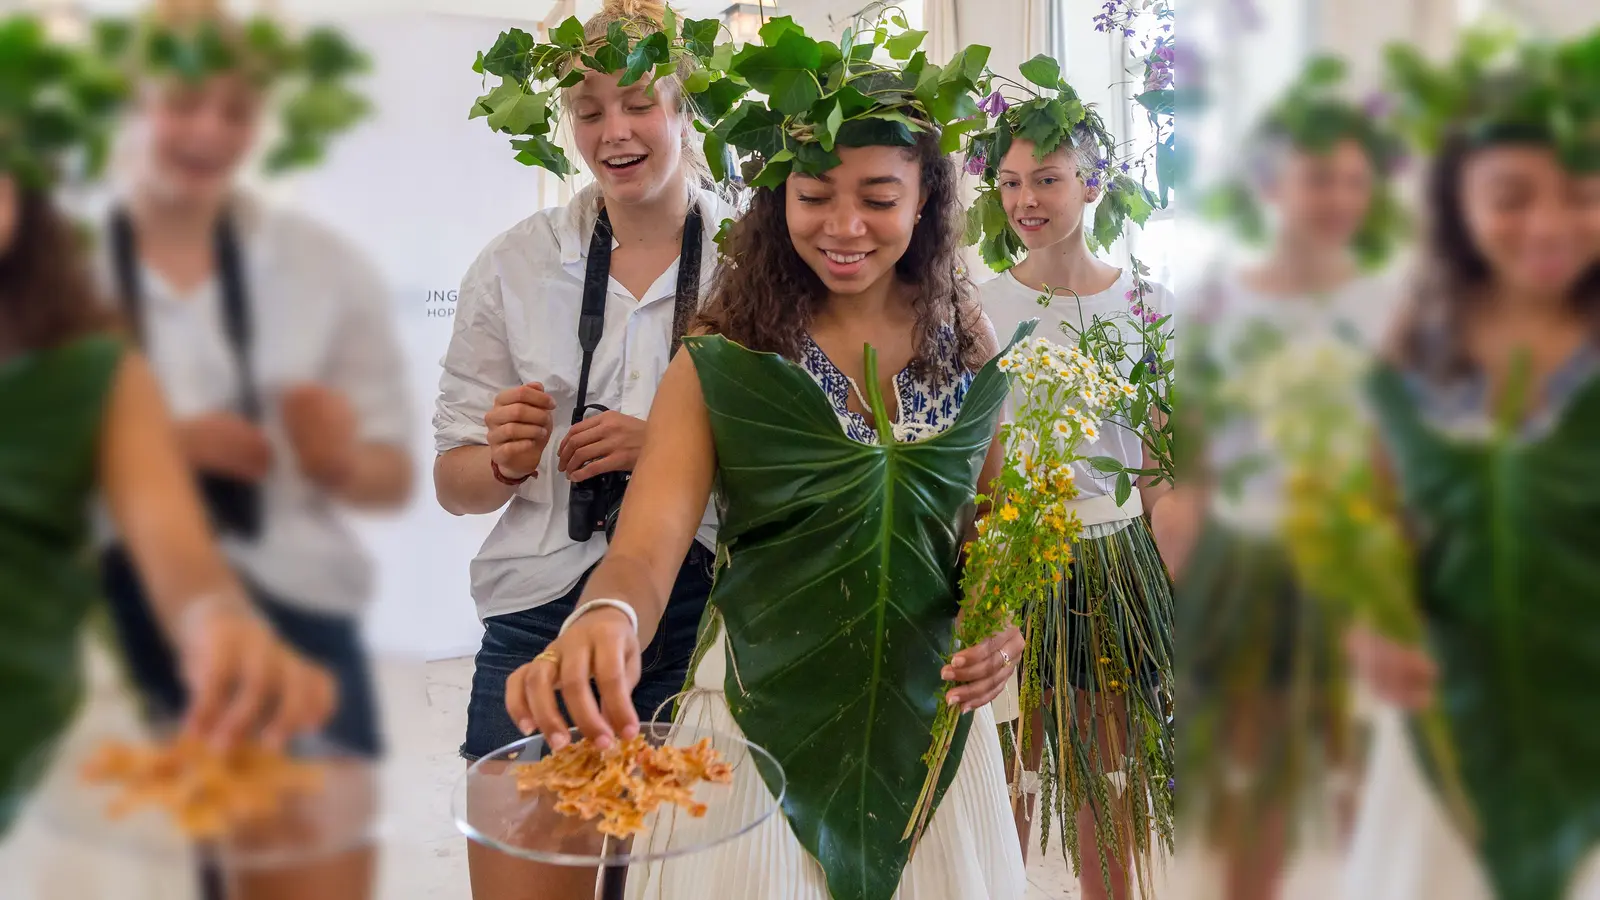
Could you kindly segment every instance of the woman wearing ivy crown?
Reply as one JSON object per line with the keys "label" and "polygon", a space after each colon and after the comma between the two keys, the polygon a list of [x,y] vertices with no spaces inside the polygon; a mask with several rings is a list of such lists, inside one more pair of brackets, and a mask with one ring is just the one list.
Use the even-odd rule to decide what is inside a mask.
{"label": "woman wearing ivy crown", "polygon": [[[409,444],[414,425],[387,287],[352,244],[303,216],[270,205],[239,184],[269,113],[282,111],[281,140],[266,151],[265,166],[272,173],[317,162],[332,136],[357,121],[367,107],[345,84],[365,63],[337,32],[316,29],[298,39],[269,18],[233,20],[215,0],[164,0],[130,22],[102,21],[95,30],[107,58],[124,69],[134,90],[126,126],[119,138],[117,195],[96,241],[100,281],[148,358],[174,415],[184,456],[195,473],[221,545],[261,611],[301,650],[336,673],[340,707],[322,736],[356,757],[377,758],[382,744],[375,690],[359,617],[375,593],[375,573],[348,513],[394,511],[406,504],[413,481]],[[103,556],[102,576],[129,672],[152,716],[165,717],[187,702],[173,659],[154,625],[144,579],[131,563],[125,535],[118,534]],[[362,851],[328,864],[328,888],[356,898],[370,891],[374,855]]]}
{"label": "woman wearing ivy crown", "polygon": [[[1259,261],[1213,274],[1198,292],[1197,314],[1188,332],[1192,366],[1186,364],[1185,450],[1196,460],[1173,493],[1158,541],[1177,581],[1176,606],[1185,648],[1180,666],[1180,778],[1184,785],[1184,840],[1222,857],[1223,893],[1239,900],[1269,900],[1280,895],[1282,877],[1306,822],[1331,819],[1335,805],[1303,801],[1346,800],[1352,759],[1347,687],[1337,662],[1348,610],[1340,610],[1315,572],[1302,569],[1306,515],[1313,485],[1343,481],[1341,459],[1319,435],[1347,423],[1330,417],[1331,402],[1360,410],[1360,375],[1387,327],[1394,292],[1376,272],[1394,250],[1405,226],[1387,177],[1398,158],[1398,141],[1374,121],[1373,113],[1340,96],[1344,65],[1325,56],[1312,61],[1248,136],[1243,164],[1248,178],[1226,184],[1210,200],[1242,241],[1267,245]],[[1353,440],[1358,463],[1366,461],[1359,435]]]}
{"label": "woman wearing ivy crown", "polygon": [[[89,54],[50,43],[43,23],[27,15],[0,18],[0,41],[8,61],[0,81],[0,285],[0,660],[0,844],[8,836],[76,711],[84,691],[83,629],[99,597],[90,551],[95,498],[102,499],[110,517],[127,535],[136,565],[152,584],[153,612],[180,660],[195,702],[182,711],[188,733],[227,744],[260,738],[280,742],[322,725],[334,707],[332,679],[285,644],[253,609],[209,535],[155,379],[143,357],[128,347],[101,305],[81,256],[81,238],[51,194],[74,160],[100,157],[120,91],[118,79]],[[7,868],[7,887],[21,889],[22,877]],[[81,863],[81,844],[73,844],[73,858]]]}
{"label": "woman wearing ivy crown", "polygon": [[[1593,687],[1600,678],[1600,573],[1594,549],[1600,542],[1600,173],[1599,31],[1564,44],[1521,43],[1486,33],[1471,34],[1454,60],[1435,67],[1413,53],[1394,53],[1390,70],[1402,124],[1431,162],[1422,188],[1427,222],[1421,276],[1383,364],[1368,385],[1403,516],[1418,544],[1416,571],[1427,638],[1421,648],[1369,636],[1357,645],[1356,665],[1391,705],[1379,717],[1346,882],[1350,895],[1377,900],[1556,900],[1600,897],[1600,769],[1600,708]],[[1417,758],[1404,712],[1435,703],[1450,723],[1468,810],[1447,815],[1434,771]]]}
{"label": "woman wearing ivy crown", "polygon": [[[717,261],[716,233],[733,210],[712,188],[685,85],[697,67],[671,13],[658,2],[610,0],[587,24],[569,18],[542,44],[516,29],[502,35],[477,68],[501,84],[474,104],[472,116],[513,137],[519,160],[565,177],[572,167],[549,135],[564,124],[594,180],[565,206],[539,211],[489,243],[464,277],[434,418],[437,451],[433,477],[441,506],[455,515],[499,514],[498,522],[472,564],[472,593],[485,629],[475,668],[461,756],[474,761],[524,736],[526,725],[506,712],[505,680],[546,649],[574,608],[607,547],[607,528],[593,519],[612,512],[616,499],[591,504],[586,529],[575,533],[569,520],[583,489],[619,483],[637,464],[648,420],[657,419],[656,390],[700,301]],[[651,721],[684,685],[711,581],[716,515],[702,502],[694,540],[678,547],[664,620],[643,651],[642,675],[632,694],[634,714]],[[532,882],[543,897],[572,897],[593,873],[536,867],[469,843],[471,875],[477,898],[526,897]],[[579,337],[588,285],[603,302],[603,328],[588,360]],[[714,40],[718,23],[683,20],[683,32],[696,42]],[[672,73],[629,69],[629,57],[674,65]]]}
{"label": "woman wearing ivy crown", "polygon": [[[910,38],[862,28],[849,58],[780,17],[763,28],[762,43],[731,55],[722,91],[760,91],[774,100],[721,107],[710,140],[753,155],[751,209],[735,224],[700,324],[664,376],[615,540],[588,582],[563,634],[506,684],[507,708],[561,746],[569,742],[557,695],[587,739],[606,747],[640,728],[630,692],[640,680],[641,651],[670,620],[673,581],[715,487],[719,502],[721,558],[691,685],[677,720],[743,736],[772,752],[788,774],[782,814],[721,849],[631,872],[630,895],[649,898],[772,900],[1016,900],[1027,887],[1008,809],[1000,747],[989,703],[1010,676],[1022,642],[1014,626],[949,658],[959,606],[959,557],[974,522],[973,496],[1003,460],[995,435],[1007,385],[991,360],[999,348],[959,268],[960,223],[956,165],[940,145],[942,128],[977,111],[972,92],[988,50],[971,47],[945,68],[931,64]],[[941,705],[964,710],[931,821],[916,845],[903,838],[929,772],[923,758]],[[712,825],[745,804],[771,802],[769,786],[758,781],[707,811]],[[895,64],[868,61],[880,41]],[[665,833],[639,836],[661,848]]]}
{"label": "woman wearing ivy crown", "polygon": [[[1039,607],[1031,618],[1023,694],[1030,718],[1019,731],[1028,736],[1015,826],[1024,845],[1028,842],[1037,791],[1046,790],[1045,815],[1057,816],[1067,851],[1081,873],[1085,897],[1129,897],[1129,870],[1147,873],[1153,833],[1170,839],[1172,608],[1171,586],[1146,524],[1165,492],[1158,479],[1139,474],[1160,469],[1139,429],[1125,415],[1108,420],[1106,431],[1091,442],[1086,455],[1111,459],[1124,474],[1077,466],[1077,499],[1069,503],[1085,530],[1074,546],[1074,572],[1056,600]],[[982,174],[981,198],[972,215],[982,222],[984,259],[1003,271],[980,287],[982,306],[1002,331],[1037,315],[1046,330],[1075,345],[1080,335],[1115,328],[1126,344],[1125,357],[1109,361],[1126,377],[1158,370],[1165,351],[1158,338],[1173,305],[1169,290],[1145,278],[1136,260],[1120,269],[1097,259],[1091,249],[1108,249],[1130,218],[1141,222],[1153,207],[1149,192],[1130,174],[1132,163],[1117,163],[1115,143],[1096,110],[1081,103],[1052,58],[1038,57],[1023,65],[1023,75],[1051,93],[1012,85],[1028,94],[1013,105],[997,87],[983,105],[1000,116],[993,129],[973,136],[968,146],[969,171]],[[1098,200],[1100,210],[1091,232],[1084,211]],[[1038,775],[1047,742],[1053,749],[1042,781]]]}

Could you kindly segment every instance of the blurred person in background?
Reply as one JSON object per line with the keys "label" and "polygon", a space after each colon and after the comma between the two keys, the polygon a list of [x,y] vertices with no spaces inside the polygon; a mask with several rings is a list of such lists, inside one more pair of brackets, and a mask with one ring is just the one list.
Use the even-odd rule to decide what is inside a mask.
{"label": "blurred person in background", "polygon": [[[1046,732],[1068,745],[1059,755],[1062,759],[1091,761],[1080,779],[1052,765],[1057,785],[1050,794],[1066,797],[1066,785],[1114,776],[1129,781],[1128,789],[1112,788],[1109,804],[1088,800],[1075,810],[1062,802],[1061,814],[1076,819],[1076,848],[1065,851],[1079,863],[1083,896],[1095,900],[1131,897],[1129,870],[1150,871],[1135,823],[1148,823],[1146,791],[1171,799],[1167,775],[1135,779],[1123,758],[1170,746],[1165,735],[1172,654],[1171,585],[1151,537],[1149,520],[1167,488],[1142,477],[1123,503],[1116,502],[1117,478],[1084,464],[1074,467],[1078,498],[1067,505],[1084,527],[1082,539],[1072,547],[1074,571],[1033,640],[1045,696],[1031,726],[1015,819],[1025,854],[1031,836]],[[978,287],[979,300],[1000,334],[1010,334],[1020,322],[1039,317],[1038,336],[1075,345],[1076,335],[1100,318],[1148,327],[1173,311],[1173,295],[1165,287],[1142,277],[1135,260],[1121,269],[1096,257],[1090,248],[1085,212],[1109,190],[1141,190],[1114,161],[1115,142],[1092,113],[1096,131],[1085,125],[1040,159],[1036,142],[1017,137],[984,176],[995,185],[1008,224],[1026,251],[1021,261]],[[1110,417],[1102,434],[1084,443],[1085,457],[1110,457],[1122,466],[1149,471],[1156,467],[1140,434],[1125,422]],[[1113,625],[1120,650],[1092,649],[1098,639],[1083,624],[1095,609],[1139,610]],[[1114,361],[1127,378],[1146,354],[1142,347],[1132,358]],[[1060,721],[1054,691],[1069,688],[1065,721]],[[1115,834],[1117,846],[1101,847],[1101,834]],[[1171,810],[1171,804],[1158,797],[1155,808]],[[1071,825],[1063,820],[1060,833],[1071,835]],[[1015,123],[1002,117],[1001,126],[1016,129]],[[1132,342],[1135,328],[1121,328]]]}
{"label": "blurred person in background", "polygon": [[[1264,248],[1256,261],[1214,273],[1198,291],[1197,315],[1185,343],[1185,420],[1193,424],[1194,466],[1185,468],[1156,538],[1175,576],[1181,655],[1180,781],[1184,784],[1184,837],[1223,856],[1224,895],[1239,900],[1267,900],[1281,895],[1284,870],[1307,824],[1328,821],[1327,808],[1308,799],[1347,801],[1351,742],[1347,691],[1339,661],[1342,630],[1324,604],[1307,596],[1284,539],[1286,487],[1294,467],[1279,444],[1284,418],[1253,403],[1264,392],[1288,389],[1300,376],[1281,367],[1298,360],[1314,368],[1332,342],[1345,359],[1364,360],[1376,350],[1389,324],[1395,292],[1381,272],[1404,234],[1404,219],[1387,181],[1401,148],[1363,109],[1338,94],[1344,64],[1327,57],[1315,59],[1267,112],[1246,141],[1246,178],[1213,192],[1206,204],[1225,217],[1236,238]],[[1308,378],[1330,384],[1342,376],[1329,365]],[[1358,399],[1357,381],[1341,386]]]}
{"label": "blurred person in background", "polygon": [[[1560,45],[1512,42],[1480,32],[1446,66],[1432,67],[1415,52],[1395,53],[1390,70],[1416,138],[1433,155],[1423,190],[1427,227],[1419,280],[1384,361],[1370,385],[1393,493],[1416,544],[1416,574],[1427,632],[1425,649],[1365,632],[1351,640],[1354,664],[1384,700],[1350,861],[1347,895],[1372,900],[1600,897],[1595,851],[1600,842],[1600,708],[1593,694],[1600,672],[1600,342],[1600,143],[1596,139],[1600,32]],[[1469,809],[1447,814],[1437,771],[1419,764],[1407,716],[1437,704],[1450,726]]]}
{"label": "blurred person in background", "polygon": [[[638,459],[655,393],[717,263],[715,233],[732,210],[713,190],[678,72],[671,78],[619,87],[620,74],[589,73],[563,96],[576,146],[595,181],[564,207],[542,210],[491,242],[463,278],[434,421],[438,448],[433,478],[441,507],[456,515],[500,513],[499,521],[471,566],[471,588],[485,632],[476,660],[462,757],[474,761],[530,734],[532,723],[513,721],[506,709],[506,678],[546,650],[576,606],[588,577],[604,554],[622,483]],[[715,519],[710,507],[682,564],[661,627],[643,654],[643,674],[633,696],[640,721],[652,721],[684,686],[712,578]],[[474,893],[480,898],[577,896],[594,873],[537,868],[468,843]],[[638,36],[660,31],[664,6],[644,0],[609,0],[583,28],[591,40],[619,21]],[[580,315],[591,287],[603,299],[604,325],[591,357],[580,344]],[[569,522],[585,488],[600,488],[578,523]]]}
{"label": "blurred person in background", "polygon": [[66,151],[84,151],[97,140],[105,108],[84,60],[47,42],[39,22],[22,16],[0,20],[0,41],[11,55],[1,82],[0,143],[0,839],[11,829],[32,788],[52,762],[50,751],[72,720],[84,689],[84,620],[101,597],[90,555],[93,500],[100,497],[126,540],[131,563],[151,586],[151,616],[174,651],[190,701],[182,710],[184,731],[228,745],[258,738],[277,746],[325,723],[337,703],[332,678],[276,636],[270,623],[257,613],[208,534],[204,513],[154,376],[144,358],[127,344],[94,288],[73,223],[58,210],[50,190]]}
{"label": "blurred person in background", "polygon": [[[273,60],[259,49],[265,44],[293,45],[270,19],[235,22],[210,1],[162,4],[133,24],[128,47],[137,77],[122,147],[129,171],[98,241],[103,284],[115,296],[175,415],[180,447],[197,478],[222,545],[261,613],[295,646],[336,674],[340,703],[322,736],[337,752],[375,760],[383,749],[371,663],[361,637],[360,615],[374,595],[374,568],[353,530],[347,511],[397,511],[408,501],[414,478],[408,444],[414,422],[386,286],[353,245],[303,216],[272,207],[241,187],[242,169],[257,146],[265,116],[275,108]],[[123,534],[103,559],[103,578],[130,674],[154,716],[168,715],[187,701],[168,646],[153,624],[146,583],[132,563]],[[332,864],[316,878],[330,896],[359,897],[371,890],[373,856],[364,851]],[[292,50],[303,56],[350,54],[323,30]],[[165,44],[182,48],[168,58],[152,50]],[[315,139],[311,151],[289,161],[316,159]],[[280,150],[268,162],[284,168]]]}

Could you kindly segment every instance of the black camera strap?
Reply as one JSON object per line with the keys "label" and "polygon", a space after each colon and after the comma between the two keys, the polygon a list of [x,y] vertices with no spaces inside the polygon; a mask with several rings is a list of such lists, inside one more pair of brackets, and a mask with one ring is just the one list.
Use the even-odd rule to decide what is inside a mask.
{"label": "black camera strap", "polygon": [[[602,209],[597,219],[589,250],[578,331],[583,356],[576,403],[572,423],[576,426],[590,409],[587,395],[594,353],[603,334],[606,303],[609,291],[611,255],[614,236],[608,212]],[[676,289],[671,354],[675,355],[699,303],[703,221],[697,203],[691,202],[683,232]]]}
{"label": "black camera strap", "polygon": [[[260,422],[262,415],[262,406],[252,363],[252,323],[242,255],[232,217],[225,214],[219,220],[215,229],[214,250],[220,288],[225,331],[235,362],[238,380],[238,412],[253,422]],[[145,300],[135,233],[128,212],[120,207],[112,213],[110,221],[110,240],[114,266],[124,310],[139,344],[147,344],[144,323]]]}

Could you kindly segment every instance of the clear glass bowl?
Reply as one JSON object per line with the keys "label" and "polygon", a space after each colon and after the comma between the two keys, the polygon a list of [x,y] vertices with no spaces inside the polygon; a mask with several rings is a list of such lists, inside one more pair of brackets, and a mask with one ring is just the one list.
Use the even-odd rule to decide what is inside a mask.
{"label": "clear glass bowl", "polygon": [[214,864],[232,871],[286,869],[319,861],[374,843],[377,835],[379,785],[375,764],[321,740],[299,740],[290,751],[298,759],[312,762],[323,771],[319,790],[289,797],[275,815],[247,823],[221,838],[197,841],[182,833],[166,810],[146,805],[120,818],[111,818],[109,809],[122,790],[116,785],[89,784],[82,776],[82,769],[107,740],[150,740],[150,736],[140,732],[95,730],[70,737],[58,750],[54,767],[34,800],[42,823],[67,838],[148,861],[178,864],[190,860]]}
{"label": "clear glass bowl", "polygon": [[[734,773],[730,784],[701,783],[695,790],[695,799],[709,807],[706,817],[697,819],[673,804],[664,804],[645,819],[645,829],[629,841],[613,839],[597,831],[598,820],[582,820],[555,811],[555,796],[543,789],[525,793],[518,788],[516,766],[543,759],[549,752],[543,736],[535,735],[504,747],[474,763],[456,786],[451,804],[457,828],[473,841],[524,860],[559,866],[616,868],[694,854],[735,839],[752,831],[779,810],[785,786],[781,766],[767,751],[739,737],[692,726],[652,723],[643,725],[640,733],[655,745],[690,746],[706,737]],[[778,789],[772,792],[763,781],[765,771]],[[743,802],[729,806],[736,797]],[[582,737],[574,730],[573,741]]]}

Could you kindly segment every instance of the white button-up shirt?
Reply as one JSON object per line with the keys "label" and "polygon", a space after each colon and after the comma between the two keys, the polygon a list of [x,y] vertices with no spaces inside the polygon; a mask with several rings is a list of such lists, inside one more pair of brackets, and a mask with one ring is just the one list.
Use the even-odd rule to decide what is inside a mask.
{"label": "white button-up shirt", "polygon": [[[508,614],[546,604],[568,593],[605,552],[607,543],[601,534],[582,544],[569,539],[567,520],[571,482],[558,470],[558,447],[571,426],[583,356],[577,334],[589,245],[598,216],[600,192],[591,184],[566,206],[542,210],[492,241],[467,272],[460,289],[452,338],[445,356],[434,423],[439,454],[464,446],[488,444],[484,419],[499,392],[523,384],[540,382],[556,402],[552,431],[536,477],[520,486],[471,565],[471,588],[480,618]],[[609,282],[603,335],[593,357],[587,401],[641,419],[647,418],[659,383],[669,364],[679,266],[675,261],[641,297],[635,297],[613,277]],[[713,192],[699,190],[696,197],[703,218],[701,284],[708,285],[718,259],[714,235],[733,210]],[[707,547],[715,547],[715,515],[709,505],[697,539]]]}
{"label": "white button-up shirt", "polygon": [[[318,612],[354,616],[372,599],[376,582],[372,565],[336,500],[301,473],[277,405],[284,388],[311,381],[343,394],[355,410],[361,441],[409,448],[415,424],[402,355],[390,308],[390,291],[353,245],[307,218],[243,198],[235,205],[253,330],[253,372],[263,407],[263,428],[274,451],[274,464],[263,485],[263,533],[251,543],[224,536],[221,546],[244,575],[286,604]],[[180,420],[237,408],[240,388],[236,362],[226,334],[218,278],[182,296],[147,266],[141,273],[144,347],[173,416]],[[98,272],[107,289],[116,292],[108,238],[102,238]]]}

